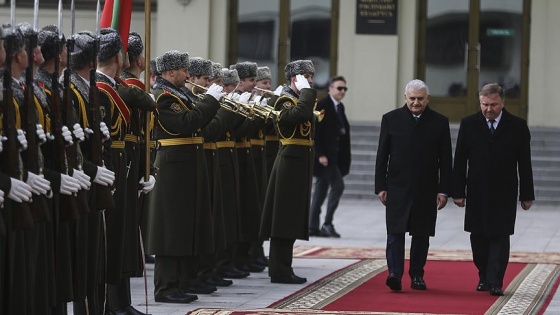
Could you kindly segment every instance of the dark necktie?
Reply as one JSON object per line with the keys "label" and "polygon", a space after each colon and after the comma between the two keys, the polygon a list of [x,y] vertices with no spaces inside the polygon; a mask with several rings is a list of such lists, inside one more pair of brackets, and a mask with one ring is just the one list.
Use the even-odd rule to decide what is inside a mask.
{"label": "dark necktie", "polygon": [[343,114],[342,103],[338,103],[340,104],[336,105],[336,109],[339,121],[341,126],[340,130],[340,134],[344,135],[346,132],[344,125],[344,118]]}
{"label": "dark necktie", "polygon": [[489,119],[490,125],[490,130],[491,134],[494,134],[496,129],[495,130],[494,123],[497,122],[493,119],[491,119],[490,121]]}

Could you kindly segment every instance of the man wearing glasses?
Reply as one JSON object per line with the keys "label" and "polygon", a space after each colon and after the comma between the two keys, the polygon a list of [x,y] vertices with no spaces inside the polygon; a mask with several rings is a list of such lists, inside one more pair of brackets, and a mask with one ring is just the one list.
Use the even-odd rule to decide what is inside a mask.
{"label": "man wearing glasses", "polygon": [[[350,145],[350,128],[345,113],[344,106],[341,102],[348,89],[345,78],[341,76],[337,76],[330,79],[328,95],[317,103],[316,111],[325,110],[324,119],[316,125],[315,144],[315,153],[314,174],[316,181],[311,207],[309,223],[309,236],[340,237],[333,225],[333,219],[334,213],[337,208],[344,189],[343,177],[349,173],[351,160]],[[321,208],[328,194],[328,197],[325,219],[321,229],[319,229]],[[329,185],[332,189],[328,193]]]}

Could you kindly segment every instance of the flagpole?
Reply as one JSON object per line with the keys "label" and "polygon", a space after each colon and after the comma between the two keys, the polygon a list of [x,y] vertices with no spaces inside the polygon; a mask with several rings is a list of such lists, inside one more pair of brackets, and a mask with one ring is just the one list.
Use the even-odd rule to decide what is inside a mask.
{"label": "flagpole", "polygon": [[[145,0],[145,34],[144,38],[145,44],[145,68],[144,72],[146,93],[150,93],[150,64],[151,56],[150,58],[151,42],[151,0]],[[145,111],[145,162],[146,164],[144,177],[147,182],[150,177],[150,168],[151,164],[150,153],[150,131],[151,111]]]}
{"label": "flagpole", "polygon": [[[144,50],[145,58],[144,80],[146,92],[151,93],[150,89],[151,85],[150,78],[150,64],[151,56],[150,58],[151,44],[151,0],[145,0],[145,34],[144,38],[145,46]],[[145,138],[145,168],[144,181],[148,182],[150,178],[151,162],[150,153],[151,148],[150,143],[150,125],[152,114],[149,110],[145,110],[145,130],[144,134]],[[145,259],[145,252],[141,226],[139,224],[139,230],[138,228],[142,256],[144,281],[146,312],[148,315],[148,296],[147,292],[148,288],[147,283],[147,273]],[[143,202],[140,202],[143,208],[146,200],[146,196],[143,196]]]}

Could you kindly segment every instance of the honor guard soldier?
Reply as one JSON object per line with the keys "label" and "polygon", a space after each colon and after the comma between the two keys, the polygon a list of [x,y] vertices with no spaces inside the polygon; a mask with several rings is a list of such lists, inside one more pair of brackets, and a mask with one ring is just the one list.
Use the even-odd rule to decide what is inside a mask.
{"label": "honor guard soldier", "polygon": [[[262,272],[265,268],[265,266],[252,263],[250,255],[251,246],[258,241],[259,227],[262,208],[262,202],[260,196],[259,182],[257,176],[251,145],[249,138],[252,133],[264,126],[264,119],[253,117],[251,119],[247,119],[241,124],[235,128],[234,133],[236,140],[236,146],[238,155],[239,175],[241,223],[241,238],[236,251],[235,263],[237,268],[242,271],[249,272]],[[236,92],[240,94],[239,102],[244,103],[248,103],[255,84],[255,78],[257,74],[257,63],[245,61],[236,64],[229,67],[237,70],[240,80]]]}
{"label": "honor guard soldier", "polygon": [[296,239],[308,240],[308,230],[307,225],[309,213],[314,155],[313,141],[315,118],[313,111],[317,92],[311,87],[315,70],[313,64],[310,60],[297,60],[287,64],[285,68],[285,75],[288,82],[284,87],[282,94],[275,103],[275,109],[281,111],[275,121],[280,143],[279,152],[273,167],[266,194],[261,227],[261,238],[270,239],[269,268],[269,274],[272,283],[283,283],[298,284],[305,283],[308,279],[296,276],[292,268],[292,259],[293,245]]}
{"label": "honor guard soldier", "polygon": [[[114,184],[115,173],[105,167],[102,159],[100,165],[95,164],[95,155],[102,155],[103,148],[101,141],[111,139],[106,123],[102,121],[101,112],[95,110],[91,101],[97,93],[95,78],[91,73],[96,71],[94,67],[97,59],[96,36],[92,32],[85,31],[73,35],[74,48],[68,61],[69,67],[73,71],[70,75],[70,86],[72,102],[80,124],[86,129],[86,140],[80,143],[84,158],[83,170],[92,180],[92,185],[88,193],[88,203],[90,212],[85,216],[80,217],[80,227],[87,231],[85,236],[86,258],[87,262],[85,271],[86,275],[85,297],[79,295],[74,299],[73,308],[74,314],[80,315],[101,313],[103,296],[99,296],[98,285],[103,281],[100,272],[104,263],[104,255],[102,254],[101,243],[104,238],[102,222],[102,215],[101,210],[115,211],[115,209],[107,209],[106,204],[114,201],[111,192],[107,189]],[[92,123],[97,123],[100,134],[94,134]],[[100,138],[98,144],[95,140],[96,136]]]}
{"label": "honor guard soldier", "polygon": [[[232,284],[232,280],[225,280],[215,272],[217,253],[223,251],[226,246],[226,241],[223,203],[222,196],[223,192],[220,177],[220,166],[217,153],[218,144],[217,141],[226,131],[229,126],[229,123],[235,120],[235,113],[224,108],[220,108],[210,122],[203,126],[202,130],[207,168],[210,182],[211,202],[211,218],[213,229],[212,242],[215,251],[201,254],[197,279],[209,287],[205,292],[201,290],[197,292],[187,291],[187,293],[208,293],[215,291],[218,286],[224,287]],[[190,94],[198,99],[197,95],[202,96],[204,91],[203,87],[198,87],[192,84],[204,86],[209,84],[209,81],[213,74],[213,65],[212,61],[197,57],[190,59],[189,74],[189,79],[186,85]]]}
{"label": "honor guard soldier", "polygon": [[158,174],[159,180],[167,184],[155,186],[150,202],[148,254],[156,255],[154,276],[155,290],[155,298],[156,302],[177,303],[189,303],[197,299],[197,296],[184,293],[199,285],[196,279],[199,255],[213,249],[211,228],[211,221],[200,219],[208,217],[211,211],[210,188],[204,152],[201,128],[210,121],[220,107],[218,100],[222,97],[222,87],[215,85],[210,86],[204,97],[195,106],[182,91],[188,75],[189,61],[188,54],[174,50],[168,52],[157,58],[157,70],[162,75],[156,79],[156,87],[154,91],[158,109],[158,120],[156,130],[156,136],[160,146],[157,155],[155,165],[159,169]]}

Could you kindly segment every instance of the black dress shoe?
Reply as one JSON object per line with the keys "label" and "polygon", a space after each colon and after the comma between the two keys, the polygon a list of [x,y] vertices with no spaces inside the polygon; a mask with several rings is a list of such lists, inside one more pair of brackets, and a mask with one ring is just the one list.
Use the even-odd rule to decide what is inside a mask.
{"label": "black dress shoe", "polygon": [[185,288],[181,288],[181,289],[184,293],[199,294],[210,294],[218,290],[215,286],[207,285],[203,283],[198,283],[198,284]]}
{"label": "black dress shoe", "polygon": [[323,236],[323,233],[322,235],[321,230],[317,229],[310,229],[308,233],[310,237],[311,236]]}
{"label": "black dress shoe", "polygon": [[204,283],[204,284],[212,286],[221,287],[225,287],[229,286],[233,284],[233,281],[224,279],[221,277],[217,275],[215,275],[213,276],[208,278]]}
{"label": "black dress shoe", "polygon": [[330,224],[323,224],[321,231],[322,236],[337,238],[341,238],[340,234],[337,233],[334,227],[334,225]]}
{"label": "black dress shoe", "polygon": [[243,265],[236,265],[236,268],[240,270],[240,271],[249,272],[262,272],[267,267],[260,265],[258,265],[250,263],[251,264]]}
{"label": "black dress shoe", "polygon": [[392,290],[394,291],[398,291],[402,290],[402,285],[400,277],[392,273],[390,273],[386,281],[386,285]]}
{"label": "black dress shoe", "polygon": [[426,284],[422,277],[418,276],[414,276],[411,280],[411,288],[417,290],[426,290],[427,288]]}
{"label": "black dress shoe", "polygon": [[236,279],[242,279],[247,277],[251,274],[248,272],[242,271],[234,267],[229,269],[218,273],[221,277],[225,278]]}
{"label": "black dress shoe", "polygon": [[291,275],[289,276],[275,277],[271,277],[271,283],[294,284],[302,284],[307,282],[306,278],[299,277],[295,275]]}
{"label": "black dress shoe", "polygon": [[174,303],[187,304],[192,302],[198,299],[199,298],[195,295],[186,294],[181,292],[174,292],[164,296],[155,296],[155,300],[156,302],[167,303]]}
{"label": "black dress shoe", "polygon": [[490,289],[489,287],[484,281],[480,280],[476,288],[476,291],[489,291]]}
{"label": "black dress shoe", "polygon": [[501,287],[494,285],[490,285],[490,294],[494,296],[503,296],[504,294],[504,293]]}

